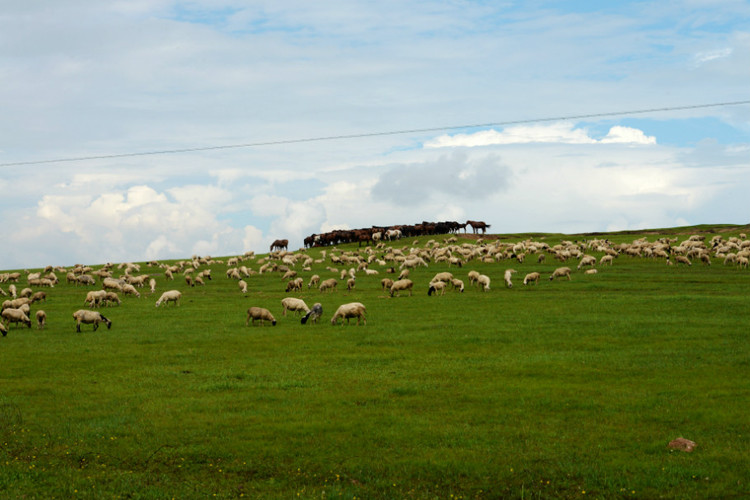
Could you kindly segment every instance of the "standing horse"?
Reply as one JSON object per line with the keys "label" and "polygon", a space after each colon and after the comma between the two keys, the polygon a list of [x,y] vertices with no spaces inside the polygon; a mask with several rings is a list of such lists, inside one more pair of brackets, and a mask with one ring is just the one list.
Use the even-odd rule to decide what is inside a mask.
{"label": "standing horse", "polygon": [[270,247],[270,251],[272,252],[275,250],[287,250],[288,246],[288,240],[286,239],[277,239],[272,243]]}
{"label": "standing horse", "polygon": [[482,221],[467,221],[466,224],[471,226],[474,234],[477,234],[481,228],[482,234],[485,234],[486,230],[491,226]]}

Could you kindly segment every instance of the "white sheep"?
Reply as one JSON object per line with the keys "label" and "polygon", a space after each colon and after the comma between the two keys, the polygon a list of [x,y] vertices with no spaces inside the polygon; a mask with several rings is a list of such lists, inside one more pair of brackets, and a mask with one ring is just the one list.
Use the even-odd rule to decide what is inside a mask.
{"label": "white sheep", "polygon": [[381,281],[381,286],[383,291],[387,290],[386,289],[390,290],[391,286],[393,285],[394,281],[388,278],[383,278]]}
{"label": "white sheep", "polygon": [[177,290],[170,290],[163,293],[157,301],[155,305],[158,308],[162,303],[166,304],[170,302],[174,302],[176,306],[179,306],[179,302],[182,296],[181,292]]}
{"label": "white sheep", "polygon": [[302,299],[287,297],[283,299],[282,298],[281,303],[283,307],[283,315],[286,316],[287,310],[295,312],[298,314],[302,312],[307,313],[311,310]]}
{"label": "white sheep", "polygon": [[6,327],[3,322],[0,322],[0,333],[1,333],[3,337],[7,336],[8,331]]}
{"label": "white sheep", "polygon": [[504,274],[504,279],[505,283],[508,288],[512,288],[513,285],[511,279],[513,274],[517,272],[515,269],[507,269]]}
{"label": "white sheep", "polygon": [[398,280],[406,279],[409,277],[410,271],[409,269],[405,269],[401,271],[399,275]]}
{"label": "white sheep", "polygon": [[432,295],[433,291],[436,295],[438,291],[440,291],[440,295],[444,295],[446,287],[446,282],[442,281],[433,281],[429,284],[428,295]]}
{"label": "white sheep", "polygon": [[614,259],[613,255],[607,254],[601,257],[599,261],[599,265],[603,266],[604,265],[610,265],[610,267],[613,263],[613,259]]}
{"label": "white sheep", "polygon": [[320,282],[320,276],[316,274],[312,275],[308,284],[308,288],[310,288],[313,286],[318,286]]}
{"label": "white sheep", "polygon": [[390,296],[393,297],[394,293],[398,293],[399,297],[401,291],[408,290],[410,297],[412,295],[413,281],[409,279],[401,279],[396,281],[391,285],[390,292]]}
{"label": "white sheep", "polygon": [[477,283],[481,288],[484,292],[490,290],[490,278],[486,275],[482,274],[481,273],[477,279]]}
{"label": "white sheep", "polygon": [[112,322],[98,311],[92,311],[81,309],[72,314],[76,322],[76,331],[80,333],[81,331],[81,324],[93,324],[93,330],[95,331],[98,329],[99,323],[105,323],[110,330]]}
{"label": "white sheep", "polygon": [[594,256],[588,255],[584,255],[581,259],[577,267],[580,270],[582,267],[587,266],[594,266],[596,263],[596,259]]}
{"label": "white sheep", "polygon": [[248,291],[248,284],[243,280],[241,278],[238,282],[238,284],[240,291],[244,294],[246,294]]}
{"label": "white sheep", "polygon": [[480,275],[480,273],[474,270],[470,271],[469,270],[468,277],[472,285],[476,283]]}
{"label": "white sheep", "polygon": [[262,327],[265,321],[270,321],[273,326],[277,325],[274,317],[269,310],[264,308],[258,307],[250,307],[247,311],[246,326],[248,326],[252,318],[252,324],[254,325],[256,320],[260,320],[260,324]]}
{"label": "white sheep", "polygon": [[353,302],[339,306],[331,320],[331,324],[336,326],[338,318],[342,318],[342,324],[345,317],[348,325],[350,318],[357,317],[357,325],[360,325],[360,318],[366,326],[366,319],[365,317],[366,309],[364,305],[358,302]]}
{"label": "white sheep", "polygon": [[464,282],[459,279],[455,278],[451,280],[451,283],[454,288],[460,292],[464,292]]}
{"label": "white sheep", "polygon": [[299,291],[302,289],[304,282],[303,278],[299,277],[289,281],[286,288],[286,292],[293,291]]}
{"label": "white sheep", "polygon": [[531,272],[526,275],[523,281],[523,284],[526,285],[532,282],[533,282],[538,285],[540,278],[540,273],[538,272]]}
{"label": "white sheep", "polygon": [[564,276],[567,276],[568,280],[571,280],[571,271],[569,267],[561,267],[556,269],[555,269],[549,279],[550,281],[555,279],[556,278],[560,278]]}
{"label": "white sheep", "polygon": [[150,292],[151,294],[155,293],[156,287],[156,280],[152,278],[149,281]]}
{"label": "white sheep", "polygon": [[347,291],[350,291],[354,289],[356,284],[356,279],[354,278],[349,278],[347,281]]}
{"label": "white sheep", "polygon": [[337,285],[337,280],[333,278],[329,278],[320,283],[319,290],[322,292],[329,290],[333,291]]}
{"label": "white sheep", "polygon": [[37,323],[37,328],[39,329],[43,329],[46,323],[46,317],[47,319],[46,312],[43,310],[37,310],[35,314],[35,316]]}
{"label": "white sheep", "polygon": [[122,292],[127,295],[133,295],[137,297],[138,298],[140,298],[140,294],[136,288],[133,285],[126,283],[122,285]]}
{"label": "white sheep", "polygon": [[6,328],[12,323],[22,323],[26,325],[30,328],[31,326],[31,322],[27,314],[20,309],[14,308],[7,308],[2,311],[1,317],[5,320]]}
{"label": "white sheep", "polygon": [[122,291],[122,285],[123,283],[119,280],[112,278],[103,278],[102,285],[103,289],[107,290],[109,289],[117,291]]}
{"label": "white sheep", "polygon": [[89,291],[86,296],[84,303],[84,305],[88,305],[91,309],[92,308],[99,306],[102,301],[105,300],[107,292],[106,290],[98,290],[94,291]]}
{"label": "white sheep", "polygon": [[121,305],[121,301],[117,293],[115,292],[106,292],[106,296],[104,297],[104,301],[105,305],[113,304],[120,305]]}

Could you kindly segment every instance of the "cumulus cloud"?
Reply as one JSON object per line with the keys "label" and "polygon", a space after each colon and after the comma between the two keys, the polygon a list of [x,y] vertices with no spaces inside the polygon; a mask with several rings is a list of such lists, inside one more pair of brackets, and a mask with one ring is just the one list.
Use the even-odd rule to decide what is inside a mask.
{"label": "cumulus cloud", "polygon": [[509,185],[512,174],[511,169],[502,163],[499,156],[492,154],[476,159],[471,159],[465,151],[455,151],[449,155],[442,156],[435,160],[412,164],[397,165],[381,175],[372,189],[373,200],[390,201],[405,205],[416,205],[424,202],[434,196],[442,196],[449,200],[462,199],[480,199],[506,189]]}
{"label": "cumulus cloud", "polygon": [[432,140],[425,142],[424,148],[461,147],[473,147],[495,145],[541,143],[576,144],[617,143],[638,144],[656,144],[656,138],[647,136],[640,130],[628,127],[618,126],[612,127],[606,137],[600,140],[592,138],[585,129],[575,128],[575,124],[568,122],[561,122],[554,124],[509,127],[501,131],[487,130],[468,134],[442,135]]}

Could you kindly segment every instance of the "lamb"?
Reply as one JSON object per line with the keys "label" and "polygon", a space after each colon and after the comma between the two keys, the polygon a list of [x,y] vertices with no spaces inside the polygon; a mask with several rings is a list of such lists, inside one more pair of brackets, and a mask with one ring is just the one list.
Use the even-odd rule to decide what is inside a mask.
{"label": "lamb", "polygon": [[22,310],[14,308],[7,308],[2,311],[2,317],[5,321],[6,325],[6,329],[12,323],[22,323],[26,325],[31,329],[31,322],[29,318]]}
{"label": "lamb", "polygon": [[318,286],[320,282],[320,276],[316,274],[315,274],[310,278],[310,282],[308,284],[308,288],[311,288],[314,284],[314,286]]}
{"label": "lamb", "polygon": [[536,272],[532,272],[527,274],[524,279],[523,284],[526,285],[532,282],[533,282],[538,285],[540,278],[540,273]]}
{"label": "lamb", "polygon": [[437,294],[438,291],[440,291],[440,295],[444,295],[445,290],[446,286],[446,282],[442,281],[434,281],[429,284],[428,295],[430,295],[431,296],[433,292]]}
{"label": "lamb", "polygon": [[310,318],[313,323],[317,323],[318,320],[321,316],[323,311],[321,303],[315,303],[312,308],[305,316],[301,318],[301,324],[305,324]]}
{"label": "lamb", "polygon": [[401,279],[394,282],[390,289],[390,295],[392,298],[397,291],[399,296],[401,291],[408,290],[410,297],[412,294],[413,282],[409,279]]}
{"label": "lamb", "polygon": [[512,275],[513,274],[517,272],[515,269],[507,269],[504,274],[504,279],[505,283],[508,288],[512,288],[513,285],[511,281]]}
{"label": "lamb", "polygon": [[561,267],[554,270],[552,275],[549,277],[550,281],[554,280],[556,278],[560,278],[564,276],[567,276],[568,280],[571,280],[571,271],[569,267]]}
{"label": "lamb", "polygon": [[247,294],[248,290],[248,286],[246,282],[243,280],[239,280],[238,283],[240,290],[243,294]]}
{"label": "lamb", "polygon": [[304,283],[304,282],[303,278],[296,278],[288,282],[286,289],[287,293],[288,292],[290,291],[301,290]]}
{"label": "lamb", "polygon": [[263,327],[264,321],[270,321],[273,327],[276,325],[276,321],[274,317],[269,310],[264,308],[258,307],[250,307],[247,311],[246,326],[248,326],[252,318],[252,324],[255,325],[255,321],[258,320],[260,321],[260,325]]}
{"label": "lamb", "polygon": [[387,288],[389,291],[394,282],[390,279],[389,278],[385,278],[381,280],[381,287],[384,292]]}
{"label": "lamb", "polygon": [[37,310],[36,314],[35,312],[35,316],[37,323],[37,329],[43,329],[46,323],[46,312],[43,310]]}
{"label": "lamb", "polygon": [[477,279],[477,284],[481,287],[483,291],[488,291],[490,288],[490,279],[487,275],[481,274]]}
{"label": "lamb", "polygon": [[98,329],[99,323],[105,323],[110,330],[112,322],[107,318],[97,311],[91,311],[82,309],[73,313],[73,317],[76,321],[76,331],[80,333],[81,331],[81,324],[93,324],[93,330],[95,331]]}
{"label": "lamb", "polygon": [[177,290],[171,290],[163,293],[154,306],[159,307],[162,303],[166,304],[170,302],[175,302],[175,305],[179,306],[179,302],[182,296],[181,292]]}
{"label": "lamb", "polygon": [[330,289],[330,290],[334,290],[337,285],[337,280],[333,278],[331,278],[324,280],[320,285],[319,289],[322,293],[323,292]]}
{"label": "lamb", "polygon": [[283,308],[283,315],[286,316],[287,310],[295,312],[299,314],[301,312],[308,313],[310,310],[306,303],[301,299],[291,297],[287,297],[281,300]]}
{"label": "lamb", "polygon": [[342,324],[345,317],[348,325],[350,318],[356,317],[358,326],[360,323],[360,318],[366,326],[366,319],[365,317],[366,309],[364,305],[358,302],[353,302],[351,303],[341,305],[336,311],[331,320],[331,325],[336,325],[339,318],[342,318]]}

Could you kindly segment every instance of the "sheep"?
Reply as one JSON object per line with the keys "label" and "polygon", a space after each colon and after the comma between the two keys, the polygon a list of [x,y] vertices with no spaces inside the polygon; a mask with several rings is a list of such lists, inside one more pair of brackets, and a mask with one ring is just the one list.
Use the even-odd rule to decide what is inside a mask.
{"label": "sheep", "polygon": [[291,297],[287,297],[283,299],[282,298],[281,303],[283,307],[283,316],[286,316],[287,310],[296,312],[298,314],[301,312],[308,313],[310,310],[306,303],[301,299]]}
{"label": "sheep", "polygon": [[93,311],[81,309],[72,314],[76,322],[76,330],[79,334],[81,331],[81,324],[93,324],[93,330],[95,331],[98,329],[99,323],[105,323],[108,329],[111,329],[112,322],[107,318],[97,311]]}
{"label": "sheep", "polygon": [[88,305],[91,309],[97,306],[106,298],[107,290],[97,290],[88,292],[84,301],[84,305]]}
{"label": "sheep", "polygon": [[464,292],[464,282],[459,279],[455,278],[451,280],[451,282],[452,286],[460,292]]}
{"label": "sheep", "polygon": [[25,288],[20,291],[22,292],[18,293],[19,298],[20,297],[30,298],[32,296],[33,292],[34,291],[30,288]]}
{"label": "sheep", "polygon": [[188,274],[185,276],[186,285],[192,287],[194,287],[195,286],[192,275]]}
{"label": "sheep", "polygon": [[480,275],[480,273],[474,270],[470,271],[469,271],[468,275],[470,282],[472,285],[476,283]]}
{"label": "sheep", "polygon": [[15,308],[7,308],[2,311],[2,317],[5,321],[6,325],[6,329],[11,323],[22,323],[26,325],[31,329],[31,322],[29,318],[26,313],[19,309]]}
{"label": "sheep", "polygon": [[602,256],[599,261],[599,265],[603,266],[604,265],[608,265],[612,266],[614,257],[609,254],[605,254],[607,255]]}
{"label": "sheep", "polygon": [[437,294],[438,291],[440,291],[440,295],[444,295],[445,290],[446,286],[446,282],[442,281],[434,281],[429,284],[428,295],[432,295],[433,291]]}
{"label": "sheep", "polygon": [[319,289],[322,293],[323,292],[329,289],[333,291],[337,285],[337,280],[333,278],[329,278],[320,283]]}
{"label": "sheep", "polygon": [[134,286],[126,283],[126,284],[122,285],[122,292],[127,295],[134,295],[138,298],[140,298],[140,294]]}
{"label": "sheep", "polygon": [[35,316],[37,323],[37,329],[43,329],[46,323],[46,312],[43,310],[37,310],[35,314]]}
{"label": "sheep", "polygon": [[102,282],[102,289],[109,290],[122,291],[122,284],[120,281],[113,278],[104,278]]}
{"label": "sheep", "polygon": [[556,269],[555,269],[549,279],[551,281],[555,279],[556,278],[560,278],[564,276],[567,276],[568,280],[571,280],[571,271],[569,267],[561,267]]}
{"label": "sheep", "polygon": [[252,324],[255,325],[255,321],[258,320],[260,321],[260,325],[263,327],[264,321],[270,321],[273,327],[276,325],[276,321],[274,317],[269,310],[264,308],[258,307],[250,307],[247,311],[246,326],[248,326],[252,318]]}
{"label": "sheep", "polygon": [[513,285],[511,281],[512,275],[513,274],[517,272],[515,269],[507,269],[504,274],[504,279],[505,283],[508,288],[512,288]]}
{"label": "sheep", "polygon": [[247,294],[248,290],[248,286],[247,284],[244,280],[240,280],[239,279],[238,284],[240,290],[243,294]]}
{"label": "sheep", "polygon": [[16,299],[4,301],[2,305],[2,309],[13,308],[17,309],[18,308],[25,304],[29,304],[32,300],[29,298],[20,297]]}
{"label": "sheep", "polygon": [[149,280],[150,293],[152,294],[155,293],[156,287],[156,280],[152,278],[152,279]]}
{"label": "sheep", "polygon": [[592,268],[585,271],[584,274],[590,275],[599,273],[598,272],[597,269]]}
{"label": "sheep", "polygon": [[30,297],[31,301],[30,303],[38,302],[42,302],[42,301],[46,302],[46,292],[40,291],[36,292]]}
{"label": "sheep", "polygon": [[594,256],[588,255],[584,255],[581,259],[577,267],[580,270],[582,267],[587,266],[594,266],[596,263],[596,259]]}
{"label": "sheep", "polygon": [[0,322],[0,333],[1,333],[3,337],[7,336],[8,331],[3,322]]}
{"label": "sheep", "polygon": [[477,279],[477,284],[481,287],[483,291],[487,291],[490,290],[490,279],[487,275],[481,274]]}
{"label": "sheep", "polygon": [[440,272],[435,275],[431,281],[431,283],[433,283],[437,281],[446,282],[444,283],[450,282],[453,278],[453,274],[449,272]]}
{"label": "sheep", "polygon": [[398,293],[399,297],[401,291],[408,290],[411,297],[412,293],[413,283],[411,279],[401,279],[394,282],[390,289],[390,296],[393,297],[394,293]]}
{"label": "sheep", "polygon": [[523,284],[526,285],[532,282],[533,282],[538,285],[540,278],[540,273],[536,272],[531,272],[526,275],[523,281]]}
{"label": "sheep", "polygon": [[409,269],[405,269],[401,271],[399,275],[398,280],[406,279],[409,277],[410,271]]}
{"label": "sheep", "polygon": [[115,292],[106,292],[106,294],[104,298],[104,302],[107,307],[110,303],[111,304],[121,305],[121,301],[117,293]]}
{"label": "sheep", "polygon": [[315,303],[312,308],[305,316],[301,318],[301,324],[305,324],[310,318],[313,323],[317,323],[318,320],[321,316],[323,311],[321,303]]}
{"label": "sheep", "polygon": [[76,284],[89,285],[93,285],[96,283],[94,278],[92,276],[85,274],[82,275],[77,277],[76,280]]}
{"label": "sheep", "polygon": [[692,265],[691,261],[685,256],[681,255],[676,255],[675,258],[675,263],[680,264],[684,264],[688,266]]}
{"label": "sheep", "polygon": [[17,289],[15,285],[14,284],[10,284],[8,288],[10,294],[13,299],[16,299],[17,297]]}
{"label": "sheep", "polygon": [[320,282],[320,276],[316,274],[314,274],[310,279],[309,283],[308,284],[308,288],[310,288],[313,286],[318,286]]}
{"label": "sheep", "polygon": [[162,303],[166,304],[170,302],[174,302],[176,306],[179,306],[179,302],[182,296],[181,292],[177,290],[171,290],[163,293],[154,306],[159,307]]}
{"label": "sheep", "polygon": [[350,291],[354,289],[355,288],[356,280],[355,278],[349,278],[347,281],[347,291]]}
{"label": "sheep", "polygon": [[390,279],[389,278],[385,278],[381,280],[381,287],[384,292],[387,288],[389,291],[394,282]]}
{"label": "sheep", "polygon": [[304,283],[304,282],[303,278],[296,278],[290,281],[289,281],[286,288],[286,292],[293,291],[297,291],[301,290]]}
{"label": "sheep", "polygon": [[348,325],[350,318],[356,317],[358,326],[360,323],[360,319],[362,319],[364,325],[366,325],[366,319],[365,317],[366,309],[364,305],[358,302],[353,302],[339,306],[331,320],[331,324],[336,326],[338,318],[342,318],[342,324],[345,317]]}

